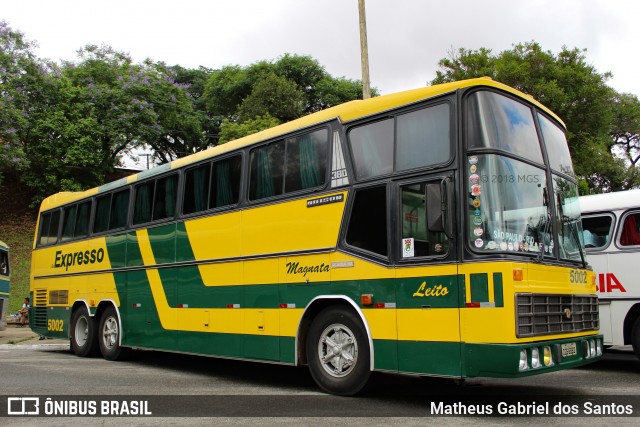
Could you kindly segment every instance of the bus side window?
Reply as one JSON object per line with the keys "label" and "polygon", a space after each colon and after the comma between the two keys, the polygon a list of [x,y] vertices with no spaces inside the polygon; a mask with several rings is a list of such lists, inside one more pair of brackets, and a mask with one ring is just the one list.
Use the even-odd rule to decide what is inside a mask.
{"label": "bus side window", "polygon": [[640,213],[636,212],[637,213],[631,213],[626,216],[624,220],[623,225],[620,236],[620,242],[621,246],[636,246],[640,245]]}
{"label": "bus side window", "polygon": [[346,238],[346,243],[355,247],[384,256],[388,256],[387,217],[386,186],[375,187],[356,190],[348,226]]}
{"label": "bus side window", "polygon": [[428,230],[427,223],[427,202],[426,183],[419,183],[417,184],[406,185],[401,187],[402,219],[402,231],[403,247],[402,258],[420,257],[429,256],[442,255],[446,253],[448,249],[448,240],[444,232],[436,232]]}
{"label": "bus side window", "polygon": [[583,234],[583,238],[586,249],[595,249],[607,246],[612,228],[613,218],[609,215],[600,215],[598,216],[582,217]]}

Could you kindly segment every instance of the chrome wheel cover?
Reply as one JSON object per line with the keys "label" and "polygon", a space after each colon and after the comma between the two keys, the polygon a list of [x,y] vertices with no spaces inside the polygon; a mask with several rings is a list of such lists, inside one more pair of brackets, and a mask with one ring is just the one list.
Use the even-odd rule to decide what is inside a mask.
{"label": "chrome wheel cover", "polygon": [[320,336],[318,344],[318,355],[322,368],[330,375],[337,378],[345,377],[350,374],[356,366],[358,357],[358,346],[354,334],[349,328],[342,324],[335,323],[327,327]]}

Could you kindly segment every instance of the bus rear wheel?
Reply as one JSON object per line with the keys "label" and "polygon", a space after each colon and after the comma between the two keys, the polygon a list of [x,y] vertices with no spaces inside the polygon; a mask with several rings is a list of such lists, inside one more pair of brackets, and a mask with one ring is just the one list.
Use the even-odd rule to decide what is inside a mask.
{"label": "bus rear wheel", "polygon": [[77,356],[84,357],[92,356],[97,354],[96,325],[95,319],[89,315],[87,308],[82,306],[75,309],[72,315],[70,335],[70,346],[72,350]]}
{"label": "bus rear wheel", "polygon": [[324,309],[314,320],[310,328],[306,345],[306,350],[309,368],[312,376],[317,384],[326,392],[339,395],[354,395],[361,391],[368,382],[370,375],[370,356],[369,345],[365,328],[361,321],[353,311],[344,307],[337,306]]}
{"label": "bus rear wheel", "polygon": [[129,353],[129,349],[120,346],[121,327],[117,313],[114,307],[110,305],[103,313],[100,320],[98,341],[101,353],[104,359],[113,361],[125,359]]}

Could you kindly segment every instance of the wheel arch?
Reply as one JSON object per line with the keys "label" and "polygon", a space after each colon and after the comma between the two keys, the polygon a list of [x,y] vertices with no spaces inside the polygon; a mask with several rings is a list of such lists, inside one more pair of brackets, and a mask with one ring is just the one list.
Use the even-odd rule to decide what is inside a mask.
{"label": "wheel arch", "polygon": [[94,316],[91,311],[89,305],[86,300],[82,299],[77,299],[79,300],[75,300],[71,306],[69,317],[69,326],[67,329],[67,336],[70,340],[71,336],[71,329],[72,331],[71,323],[73,319],[74,313],[81,307],[85,308],[90,317]]}
{"label": "wheel arch", "polygon": [[[84,307],[87,311],[90,317],[97,319],[98,322],[102,314],[109,306],[113,307],[117,315],[119,324],[122,325],[122,321],[118,307],[114,300],[110,299],[101,300],[96,308],[92,311],[89,305],[86,300],[82,299],[77,299],[72,305],[71,309],[70,320],[73,316],[73,313],[80,307]],[[71,328],[68,328],[68,338],[70,338]],[[122,336],[122,331],[119,338],[121,344]]]}
{"label": "wheel arch", "polygon": [[633,326],[634,326],[636,319],[640,318],[640,303],[636,303],[629,309],[625,317],[623,324],[623,341],[625,345],[631,344]]}
{"label": "wheel arch", "polygon": [[370,358],[370,370],[374,371],[374,353],[373,342],[370,328],[365,316],[360,307],[349,297],[345,295],[324,295],[316,297],[307,304],[301,317],[297,329],[295,341],[295,365],[301,365],[307,363],[306,347],[305,343],[307,338],[309,329],[313,321],[320,312],[329,306],[340,305],[348,308],[356,313],[360,319],[366,331],[369,348]]}

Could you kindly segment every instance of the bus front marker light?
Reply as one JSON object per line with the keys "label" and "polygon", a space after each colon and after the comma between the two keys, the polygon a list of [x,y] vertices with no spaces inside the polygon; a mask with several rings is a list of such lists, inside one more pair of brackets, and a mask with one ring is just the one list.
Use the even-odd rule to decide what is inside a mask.
{"label": "bus front marker light", "polygon": [[527,360],[528,359],[527,354],[527,350],[525,349],[521,349],[520,351],[519,370],[520,371],[524,371],[528,369],[528,365]]}
{"label": "bus front marker light", "polygon": [[516,281],[523,281],[523,270],[519,268],[514,268],[513,271],[513,280]]}
{"label": "bus front marker light", "polygon": [[535,369],[540,367],[540,360],[539,349],[534,347],[531,351],[531,367]]}
{"label": "bus front marker light", "polygon": [[543,349],[543,360],[544,366],[551,366],[555,363],[553,361],[551,347],[546,345]]}
{"label": "bus front marker light", "polygon": [[373,295],[371,294],[362,294],[361,297],[361,305],[366,306],[368,306],[373,304]]}

